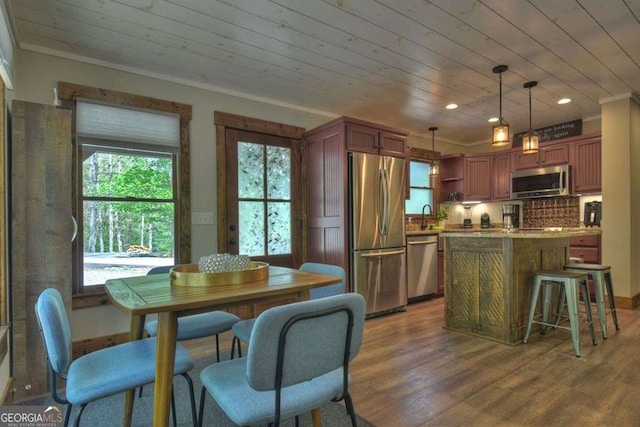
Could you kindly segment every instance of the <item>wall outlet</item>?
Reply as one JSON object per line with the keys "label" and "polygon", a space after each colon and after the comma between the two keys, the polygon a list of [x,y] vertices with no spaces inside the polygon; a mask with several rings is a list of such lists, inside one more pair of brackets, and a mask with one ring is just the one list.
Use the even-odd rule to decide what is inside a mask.
{"label": "wall outlet", "polygon": [[192,225],[213,225],[214,223],[214,213],[212,212],[192,212],[192,217],[191,221]]}

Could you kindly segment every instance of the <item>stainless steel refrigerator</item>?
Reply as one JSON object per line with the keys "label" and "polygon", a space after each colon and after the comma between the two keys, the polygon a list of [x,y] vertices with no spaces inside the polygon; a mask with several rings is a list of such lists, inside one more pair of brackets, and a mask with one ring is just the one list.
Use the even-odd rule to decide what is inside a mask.
{"label": "stainless steel refrigerator", "polygon": [[405,227],[404,223],[405,177],[405,160],[397,158],[361,153],[349,153],[350,190],[350,276],[351,290],[364,296],[366,303],[366,315],[369,317],[393,311],[406,309],[407,300]]}

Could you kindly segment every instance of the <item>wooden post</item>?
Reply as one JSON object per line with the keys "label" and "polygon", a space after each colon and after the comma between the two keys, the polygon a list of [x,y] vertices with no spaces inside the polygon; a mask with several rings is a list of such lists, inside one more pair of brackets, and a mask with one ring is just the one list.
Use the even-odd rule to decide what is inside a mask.
{"label": "wooden post", "polygon": [[12,109],[11,165],[11,252],[12,350],[13,357],[12,368],[14,401],[20,401],[44,394],[48,388],[47,363],[34,309],[39,294],[48,287],[54,287],[60,291],[69,311],[71,306],[72,276],[71,238],[72,234],[71,175],[71,112],[49,106],[13,100]]}

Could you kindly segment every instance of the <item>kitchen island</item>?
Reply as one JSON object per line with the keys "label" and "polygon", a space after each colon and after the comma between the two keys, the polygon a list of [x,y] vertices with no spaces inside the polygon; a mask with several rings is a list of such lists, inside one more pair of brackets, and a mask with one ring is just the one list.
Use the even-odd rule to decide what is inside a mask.
{"label": "kitchen island", "polygon": [[508,232],[497,229],[446,229],[440,235],[445,238],[445,328],[512,345],[520,343],[523,339],[527,324],[534,275],[539,271],[561,269],[569,260],[569,238],[578,236],[602,233],[599,228],[573,228],[569,229],[519,229]]}

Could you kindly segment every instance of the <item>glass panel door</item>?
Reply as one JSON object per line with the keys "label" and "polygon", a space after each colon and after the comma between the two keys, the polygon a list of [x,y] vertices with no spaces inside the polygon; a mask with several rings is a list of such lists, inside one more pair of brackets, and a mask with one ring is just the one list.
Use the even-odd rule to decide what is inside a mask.
{"label": "glass panel door", "polygon": [[254,260],[264,261],[274,265],[297,266],[301,243],[301,227],[295,227],[294,223],[301,225],[299,215],[301,203],[297,191],[293,191],[293,184],[300,185],[299,173],[300,169],[299,153],[299,148],[289,139],[259,134],[229,130],[227,134],[227,156],[229,168],[227,179],[229,184],[227,196],[227,209],[229,224],[227,244],[229,253],[248,255]]}

